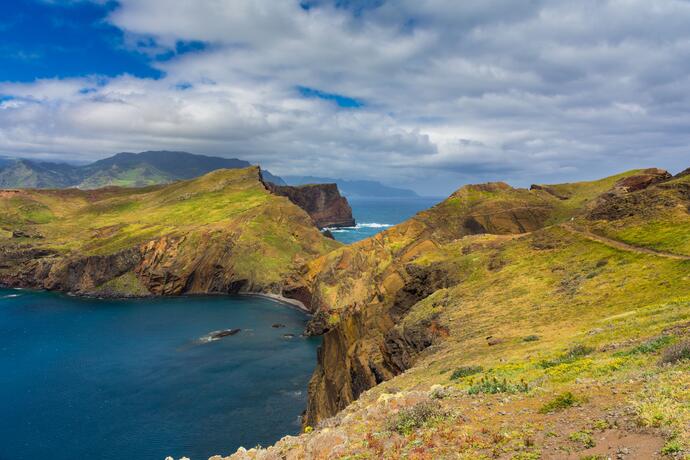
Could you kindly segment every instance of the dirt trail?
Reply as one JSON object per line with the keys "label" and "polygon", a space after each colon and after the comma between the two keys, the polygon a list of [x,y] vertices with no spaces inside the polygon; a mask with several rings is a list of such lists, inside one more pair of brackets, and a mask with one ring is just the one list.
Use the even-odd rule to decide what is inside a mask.
{"label": "dirt trail", "polygon": [[636,246],[632,245],[616,240],[584,230],[575,228],[572,224],[565,223],[560,226],[570,232],[580,235],[590,240],[591,240],[625,251],[662,257],[679,260],[690,260],[690,256],[688,255],[677,254]]}

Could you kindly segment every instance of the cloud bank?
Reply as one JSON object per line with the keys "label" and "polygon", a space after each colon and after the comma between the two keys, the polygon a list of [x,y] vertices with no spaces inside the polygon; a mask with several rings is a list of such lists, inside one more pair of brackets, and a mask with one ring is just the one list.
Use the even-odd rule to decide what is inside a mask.
{"label": "cloud bank", "polygon": [[633,167],[659,166],[677,170],[690,165],[690,2],[683,0],[474,1],[440,0],[353,1],[230,0],[121,0],[107,21],[124,31],[132,51],[152,53],[152,66],[164,73],[160,79],[90,76],[19,83],[0,82],[0,153],[45,158],[90,159],[124,150],[171,149],[245,158],[278,173],[377,179],[394,185],[406,185],[428,194],[445,194],[463,183],[503,179],[522,186],[531,180],[555,181],[591,178]]}

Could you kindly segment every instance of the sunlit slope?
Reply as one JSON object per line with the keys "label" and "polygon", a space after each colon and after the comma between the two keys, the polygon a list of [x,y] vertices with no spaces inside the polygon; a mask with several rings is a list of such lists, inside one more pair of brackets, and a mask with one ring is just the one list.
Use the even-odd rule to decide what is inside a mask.
{"label": "sunlit slope", "polygon": [[[115,294],[132,289],[138,294],[148,291],[158,294],[176,294],[188,292],[214,292],[261,289],[275,290],[305,260],[338,247],[337,243],[322,237],[307,214],[284,198],[270,194],[261,181],[257,167],[236,170],[218,170],[196,179],[166,185],[135,189],[109,188],[90,191],[68,190],[29,190],[0,192],[0,223],[6,235],[0,242],[3,250],[18,260],[2,269],[9,284],[45,284],[40,279],[31,280],[31,271],[49,275],[45,287],[87,292],[105,289]],[[94,267],[91,275],[77,276],[78,268],[67,269],[64,264],[98,263],[108,257],[116,257],[118,261],[110,261],[109,266],[124,263],[121,268],[104,275],[105,270]],[[29,250],[46,254],[38,260],[23,260],[20,253]],[[124,275],[127,282],[113,279]]]}
{"label": "sunlit slope", "polygon": [[[370,239],[334,251],[311,262],[304,278],[320,308],[311,331],[326,331],[318,366],[311,383],[306,423],[317,428],[313,433],[279,443],[272,449],[302,458],[447,458],[594,458],[598,455],[616,455],[616,448],[628,446],[642,458],[653,458],[661,452],[687,452],[690,421],[687,344],[690,327],[690,258],[683,252],[689,238],[687,176],[672,177],[662,170],[639,170],[592,182],[515,189],[499,183],[463,187],[446,201]],[[641,231],[657,239],[647,244],[638,236],[618,239],[623,231]],[[645,228],[652,222],[666,231],[657,233]]]}

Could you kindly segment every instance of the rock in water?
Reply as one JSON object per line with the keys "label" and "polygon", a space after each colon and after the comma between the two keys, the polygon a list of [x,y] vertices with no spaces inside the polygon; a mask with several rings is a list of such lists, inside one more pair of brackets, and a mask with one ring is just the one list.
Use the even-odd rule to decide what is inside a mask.
{"label": "rock in water", "polygon": [[233,329],[220,330],[211,332],[204,336],[199,339],[200,342],[204,343],[213,341],[218,340],[222,338],[230,336],[235,335],[241,331],[241,329],[237,328]]}

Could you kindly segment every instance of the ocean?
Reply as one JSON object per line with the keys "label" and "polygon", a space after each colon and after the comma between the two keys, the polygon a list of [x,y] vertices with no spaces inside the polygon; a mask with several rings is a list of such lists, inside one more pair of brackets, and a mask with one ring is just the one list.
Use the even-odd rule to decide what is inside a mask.
{"label": "ocean", "polygon": [[[210,455],[232,453],[240,446],[268,445],[288,434],[297,434],[300,429],[299,416],[305,408],[307,384],[316,363],[316,351],[321,339],[300,337],[309,316],[289,306],[258,297],[191,297],[136,300],[103,300],[76,298],[54,293],[0,290],[0,460],[150,459],[164,459],[167,455],[206,460]],[[238,334],[209,342],[203,341],[210,331],[240,327]],[[272,328],[273,323],[285,324],[284,328]]]}
{"label": "ocean", "polygon": [[420,211],[428,208],[440,202],[444,198],[430,197],[402,198],[368,198],[348,197],[356,222],[356,226],[336,229],[330,229],[336,240],[349,244],[372,236],[379,232],[410,218]]}

